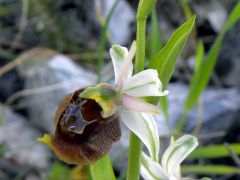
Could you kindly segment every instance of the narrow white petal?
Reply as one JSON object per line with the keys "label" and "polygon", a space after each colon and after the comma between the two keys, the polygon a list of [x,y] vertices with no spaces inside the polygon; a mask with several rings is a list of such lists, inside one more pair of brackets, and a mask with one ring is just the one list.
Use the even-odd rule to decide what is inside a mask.
{"label": "narrow white petal", "polygon": [[125,80],[123,84],[122,92],[126,93],[132,96],[138,97],[151,96],[163,96],[168,94],[168,91],[162,92],[162,84],[158,77],[158,74],[156,70],[151,69],[147,69]]}
{"label": "narrow white petal", "polygon": [[168,178],[166,174],[164,173],[163,169],[160,165],[160,164],[154,161],[144,153],[142,153],[141,162],[141,172],[140,170],[142,177],[146,180],[167,180]]}
{"label": "narrow white petal", "polygon": [[163,155],[162,160],[162,166],[164,170],[168,175],[170,177],[172,177],[175,173],[183,160],[198,146],[198,143],[197,138],[194,137],[190,135],[186,135],[178,139],[172,144],[167,148]]}
{"label": "narrow white petal", "polygon": [[152,159],[158,161],[159,157],[159,138],[157,126],[155,120],[152,115],[144,113],[140,113],[127,110],[123,107],[119,107],[119,112],[120,118],[125,125],[134,133],[139,137],[144,144],[145,144],[149,151]]}
{"label": "narrow white petal", "polygon": [[[136,51],[136,43],[134,40],[129,51],[128,55],[124,61],[124,65],[123,63],[120,73],[119,71],[119,75],[117,79],[116,86],[120,88],[122,88],[123,82],[126,79],[124,78],[128,78],[131,77],[132,73],[133,67],[132,61]],[[131,72],[128,71],[132,70],[131,71]]]}
{"label": "narrow white petal", "polygon": [[[128,51],[126,47],[123,47],[119,45],[113,45],[111,49],[110,47],[110,54],[112,61],[114,70],[115,78],[115,83],[116,85],[118,78],[119,80],[119,75],[120,75],[122,70],[124,66],[124,62],[128,56]],[[132,72],[133,66],[131,65],[130,64],[128,71],[128,72],[131,76]]]}
{"label": "narrow white petal", "polygon": [[146,102],[146,101],[143,100],[139,98],[127,95],[128,94],[123,94],[122,97],[122,103],[125,108],[129,110],[132,110],[138,112],[143,112],[153,114],[160,114],[159,108],[156,106]]}

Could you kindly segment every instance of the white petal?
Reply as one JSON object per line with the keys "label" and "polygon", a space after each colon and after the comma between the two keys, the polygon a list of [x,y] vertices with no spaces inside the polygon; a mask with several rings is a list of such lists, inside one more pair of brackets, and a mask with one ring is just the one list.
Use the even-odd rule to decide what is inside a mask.
{"label": "white petal", "polygon": [[153,96],[162,96],[167,95],[167,91],[163,92],[162,91],[162,84],[158,77],[158,74],[156,70],[151,69],[147,69],[133,76],[128,78],[123,82],[123,86],[122,91],[124,93],[126,93],[132,96],[138,97]]}
{"label": "white petal", "polygon": [[[128,55],[128,51],[126,47],[123,47],[119,45],[113,45],[111,49],[110,47],[110,54],[113,64],[114,71],[115,77],[115,83],[117,83],[118,78],[119,80],[119,75],[120,75],[124,65],[124,61],[125,61]],[[131,77],[133,67],[131,64],[129,67],[128,73]]]}
{"label": "white petal", "polygon": [[122,97],[122,103],[125,108],[129,110],[132,110],[138,112],[143,112],[153,114],[160,114],[159,108],[156,106],[146,102],[146,101],[143,100],[139,98],[127,95],[128,94],[123,94]]}
{"label": "white petal", "polygon": [[125,125],[134,133],[139,137],[144,144],[145,144],[149,151],[152,159],[158,161],[159,157],[159,138],[157,126],[155,120],[152,115],[144,113],[140,113],[126,110],[124,107],[119,107],[119,112],[120,118]]}
{"label": "white petal", "polygon": [[172,177],[175,173],[183,160],[198,146],[198,143],[197,138],[194,137],[190,135],[186,135],[178,139],[172,144],[167,148],[163,155],[162,160],[162,166],[164,170],[168,175],[170,177]]}
{"label": "white petal", "polygon": [[141,172],[140,170],[142,177],[146,180],[167,180],[168,178],[164,172],[162,168],[158,163],[154,161],[144,153],[142,153],[141,162]]}
{"label": "white petal", "polygon": [[[122,68],[120,72],[116,83],[116,88],[117,86],[120,90],[121,89],[123,85],[123,81],[127,78],[129,78],[132,74],[133,66],[132,61],[136,51],[136,43],[134,40],[129,51],[128,55],[124,61],[124,65],[123,63]],[[128,71],[132,70],[131,71],[131,72]]]}

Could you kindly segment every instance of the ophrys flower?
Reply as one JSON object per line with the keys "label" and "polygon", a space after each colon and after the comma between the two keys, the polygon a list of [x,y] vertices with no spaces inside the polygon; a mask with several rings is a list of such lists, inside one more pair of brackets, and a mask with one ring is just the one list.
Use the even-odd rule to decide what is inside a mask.
{"label": "ophrys flower", "polygon": [[67,163],[82,164],[89,164],[99,159],[108,152],[112,144],[119,140],[121,134],[119,124],[119,117],[126,126],[140,138],[149,150],[152,158],[158,160],[159,143],[158,132],[155,120],[151,114],[158,114],[160,109],[156,106],[145,101],[146,97],[157,97],[167,95],[167,91],[162,92],[162,86],[156,70],[150,69],[145,70],[132,76],[133,67],[132,60],[134,56],[136,48],[136,44],[134,41],[128,53],[127,48],[114,44],[110,50],[110,53],[113,63],[115,78],[115,86],[103,83],[75,91],[66,97],[60,105],[55,116],[55,129],[51,136],[47,135],[39,140],[48,144],[58,157]]}

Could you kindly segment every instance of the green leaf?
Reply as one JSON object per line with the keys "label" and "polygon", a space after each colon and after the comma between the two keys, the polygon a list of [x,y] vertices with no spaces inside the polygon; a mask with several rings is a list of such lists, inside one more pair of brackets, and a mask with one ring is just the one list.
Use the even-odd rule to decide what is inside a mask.
{"label": "green leaf", "polygon": [[232,167],[233,166],[219,165],[187,165],[189,166],[185,165],[180,167],[183,173],[188,174],[186,173],[201,174],[211,174],[216,175],[233,174],[240,174],[240,168]]}
{"label": "green leaf", "polygon": [[190,18],[193,14],[193,13],[189,4],[189,1],[187,0],[178,0],[180,4],[182,7],[184,14],[186,18]]}
{"label": "green leaf", "polygon": [[102,159],[99,160],[94,164],[90,166],[91,175],[93,180],[114,180],[116,179],[114,173],[113,169],[111,165],[111,161],[109,155],[104,156]]}
{"label": "green leaf", "polygon": [[120,0],[115,0],[115,1],[111,8],[109,13],[106,18],[106,19],[103,24],[102,22],[102,27],[100,35],[99,49],[98,54],[99,54],[98,65],[98,78],[97,82],[100,83],[102,80],[102,71],[104,60],[105,43],[105,42],[107,38],[108,26],[112,16]]}
{"label": "green leaf", "polygon": [[163,96],[162,98],[161,96],[159,103],[160,101],[161,110],[162,110],[164,115],[167,120],[169,116],[168,105],[168,101],[167,96]]}
{"label": "green leaf", "polygon": [[188,111],[193,108],[196,104],[200,95],[205,88],[207,84],[214,69],[220,50],[223,39],[225,34],[240,18],[240,3],[238,3],[232,11],[227,21],[224,26],[223,30],[218,36],[211,48],[207,56],[201,66],[194,74],[191,83],[189,92],[184,105],[185,110]]}
{"label": "green leaf", "polygon": [[195,67],[194,68],[196,72],[200,70],[199,69],[201,68],[201,65],[203,61],[205,51],[204,49],[204,45],[202,41],[199,41],[198,43],[196,57],[195,63]]}
{"label": "green leaf", "polygon": [[54,163],[51,168],[47,174],[47,179],[50,180],[56,180],[56,179],[60,180],[64,180],[69,179],[70,175],[70,171],[68,167],[62,164],[58,163]]}
{"label": "green leaf", "polygon": [[175,31],[170,39],[163,49],[154,56],[150,61],[150,68],[157,69],[160,78],[163,84],[164,89],[165,88],[171,77],[176,63],[176,61],[182,51],[187,40],[193,28],[195,21],[196,16],[194,16],[191,18]]}
{"label": "green leaf", "polygon": [[[160,37],[157,18],[156,8],[154,7],[151,14],[151,30],[149,42],[149,46],[146,46],[150,48],[148,49],[149,53],[149,57],[151,58],[155,55],[161,50],[162,46],[163,46],[162,41]],[[161,108],[166,119],[168,119],[168,101],[166,96],[160,98],[160,102]],[[156,98],[155,96],[155,101],[159,102],[159,98]]]}
{"label": "green leaf", "polygon": [[[229,150],[227,149],[225,145],[211,145],[213,146],[200,147],[193,152],[188,158],[191,159],[208,158],[219,158],[226,157],[230,156]],[[240,144],[229,144],[230,148],[232,149],[235,154],[240,155]]]}
{"label": "green leaf", "polygon": [[162,42],[159,31],[158,24],[156,9],[155,7],[154,7],[151,13],[151,30],[149,40],[149,57],[151,58],[158,52],[159,52],[162,47]]}

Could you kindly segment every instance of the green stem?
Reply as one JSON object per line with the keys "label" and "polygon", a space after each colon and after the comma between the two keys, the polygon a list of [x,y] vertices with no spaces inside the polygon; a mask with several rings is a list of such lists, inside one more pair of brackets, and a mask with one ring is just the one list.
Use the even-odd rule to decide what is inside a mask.
{"label": "green stem", "polygon": [[[141,140],[133,133],[130,134],[130,139],[128,157],[128,165],[127,176],[127,180],[139,180],[140,176],[140,169],[141,147]],[[145,43],[146,23],[146,18],[142,18],[144,19],[137,19],[137,40],[136,38],[137,46],[136,54],[135,67],[135,73],[137,73],[143,70],[144,70],[145,50]]]}
{"label": "green stem", "polygon": [[135,66],[135,73],[138,73],[144,70],[145,51],[145,41],[146,25],[146,19],[144,18],[142,19],[137,19],[137,37],[136,41],[137,45],[136,53]]}
{"label": "green stem", "polygon": [[141,140],[133,133],[131,133],[130,136],[130,140],[128,156],[128,161],[127,178],[125,179],[130,180],[139,180],[140,174],[140,166],[141,148]]}

